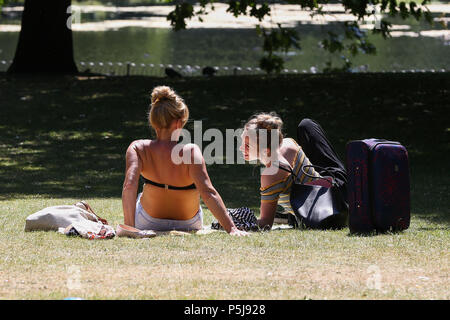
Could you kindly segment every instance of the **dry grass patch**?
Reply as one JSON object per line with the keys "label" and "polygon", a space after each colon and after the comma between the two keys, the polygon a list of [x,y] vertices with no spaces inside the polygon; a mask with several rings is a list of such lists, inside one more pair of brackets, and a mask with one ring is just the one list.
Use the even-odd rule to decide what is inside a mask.
{"label": "dry grass patch", "polygon": [[[312,299],[448,299],[449,273],[448,229],[439,229],[439,225],[417,218],[407,232],[369,237],[348,236],[348,229],[340,231],[314,231],[280,230],[254,234],[248,238],[232,238],[222,232],[203,235],[175,236],[160,236],[156,238],[140,240],[117,238],[110,240],[92,241],[76,238],[69,238],[54,232],[23,232],[25,213],[4,219],[0,237],[0,298],[61,299],[68,296],[78,296],[89,299]],[[98,200],[89,201],[103,211],[108,208],[117,213],[121,199]],[[22,206],[32,208],[53,204],[58,200],[21,199]],[[2,211],[14,211],[18,200],[1,202]],[[108,217],[113,225],[121,221],[121,217],[116,214]],[[206,210],[206,221],[213,221],[211,214]],[[420,232],[425,226],[436,231]],[[63,203],[71,203],[72,199],[68,199]]]}

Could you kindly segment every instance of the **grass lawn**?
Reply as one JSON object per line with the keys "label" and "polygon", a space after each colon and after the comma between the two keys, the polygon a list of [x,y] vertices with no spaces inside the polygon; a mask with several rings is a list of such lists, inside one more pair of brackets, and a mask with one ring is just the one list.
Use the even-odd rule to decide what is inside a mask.
{"label": "grass lawn", "polygon": [[[398,74],[305,75],[270,78],[262,76],[202,78],[177,81],[145,77],[93,78],[37,78],[0,76],[0,299],[60,299],[71,296],[93,299],[449,299],[449,275],[450,211],[448,207],[450,155],[450,73],[420,74]],[[54,232],[24,232],[25,218],[30,214],[50,205],[72,204],[82,199],[87,200],[98,214],[114,225],[123,222],[120,196],[124,173],[124,152],[131,141],[153,136],[145,120],[152,87],[162,84],[170,85],[186,100],[193,120],[203,120],[203,128],[237,128],[254,113],[260,111],[277,111],[285,121],[286,135],[294,137],[297,123],[304,117],[317,119],[343,159],[346,141],[374,137],[401,141],[407,148],[410,156],[412,221],[409,229],[401,233],[361,237],[349,235],[348,229],[337,231],[314,231],[280,230],[255,234],[246,238],[233,238],[222,232],[205,235],[165,236],[143,240],[118,238],[102,241],[91,241],[63,236]],[[247,206],[259,211],[259,169],[248,165],[209,165],[208,170],[213,183],[228,207]],[[206,210],[205,225],[209,225],[215,218]]]}

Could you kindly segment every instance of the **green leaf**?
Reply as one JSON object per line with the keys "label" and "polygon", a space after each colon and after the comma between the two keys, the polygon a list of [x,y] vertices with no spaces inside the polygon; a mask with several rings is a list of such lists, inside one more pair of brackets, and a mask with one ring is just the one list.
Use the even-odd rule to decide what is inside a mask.
{"label": "green leaf", "polygon": [[400,16],[403,18],[401,19],[405,19],[409,17],[409,12],[405,2],[400,2],[399,8],[400,10]]}
{"label": "green leaf", "polygon": [[261,58],[259,66],[263,70],[270,74],[274,72],[276,73],[280,73],[283,68],[284,64],[284,60],[280,57],[276,55],[269,55],[262,58]]}
{"label": "green leaf", "polygon": [[252,7],[250,11],[250,16],[254,16],[255,17],[260,21],[262,21],[263,20],[265,16],[270,15],[270,7],[267,5],[269,4],[264,3],[258,8],[256,4],[252,5]]}
{"label": "green leaf", "polygon": [[170,21],[172,27],[177,31],[182,29],[186,29],[186,24],[185,19],[189,19],[193,17],[194,15],[194,10],[192,5],[188,3],[182,3],[176,5],[174,10],[169,13],[166,19]]}
{"label": "green leaf", "polygon": [[433,25],[434,23],[433,17],[430,11],[424,11],[424,15],[425,19],[429,24]]}
{"label": "green leaf", "polygon": [[373,34],[381,34],[384,39],[386,39],[391,36],[390,34],[390,30],[389,30],[392,25],[391,23],[383,19],[380,21],[380,25],[379,28],[374,28],[372,31]]}

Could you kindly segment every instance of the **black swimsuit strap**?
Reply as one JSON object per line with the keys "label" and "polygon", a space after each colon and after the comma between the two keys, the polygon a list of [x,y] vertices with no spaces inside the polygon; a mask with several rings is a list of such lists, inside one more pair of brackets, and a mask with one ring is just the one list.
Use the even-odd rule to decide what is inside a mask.
{"label": "black swimsuit strap", "polygon": [[146,184],[148,183],[149,184],[162,188],[174,190],[185,190],[196,189],[196,187],[194,183],[188,186],[186,186],[180,187],[163,184],[157,183],[147,179],[145,177],[141,176]]}
{"label": "black swimsuit strap", "polygon": [[278,166],[278,168],[284,171],[286,171],[293,175],[296,179],[298,178],[296,174],[295,174],[293,170],[289,165],[287,168],[281,165],[281,163],[279,163]]}

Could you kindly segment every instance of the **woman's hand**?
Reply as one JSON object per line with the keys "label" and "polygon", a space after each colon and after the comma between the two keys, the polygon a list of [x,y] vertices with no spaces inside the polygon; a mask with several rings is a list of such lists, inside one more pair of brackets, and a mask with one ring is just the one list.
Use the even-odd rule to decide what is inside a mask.
{"label": "woman's hand", "polygon": [[232,227],[232,228],[229,233],[229,235],[236,236],[248,236],[251,234],[248,232],[240,230],[235,227]]}

